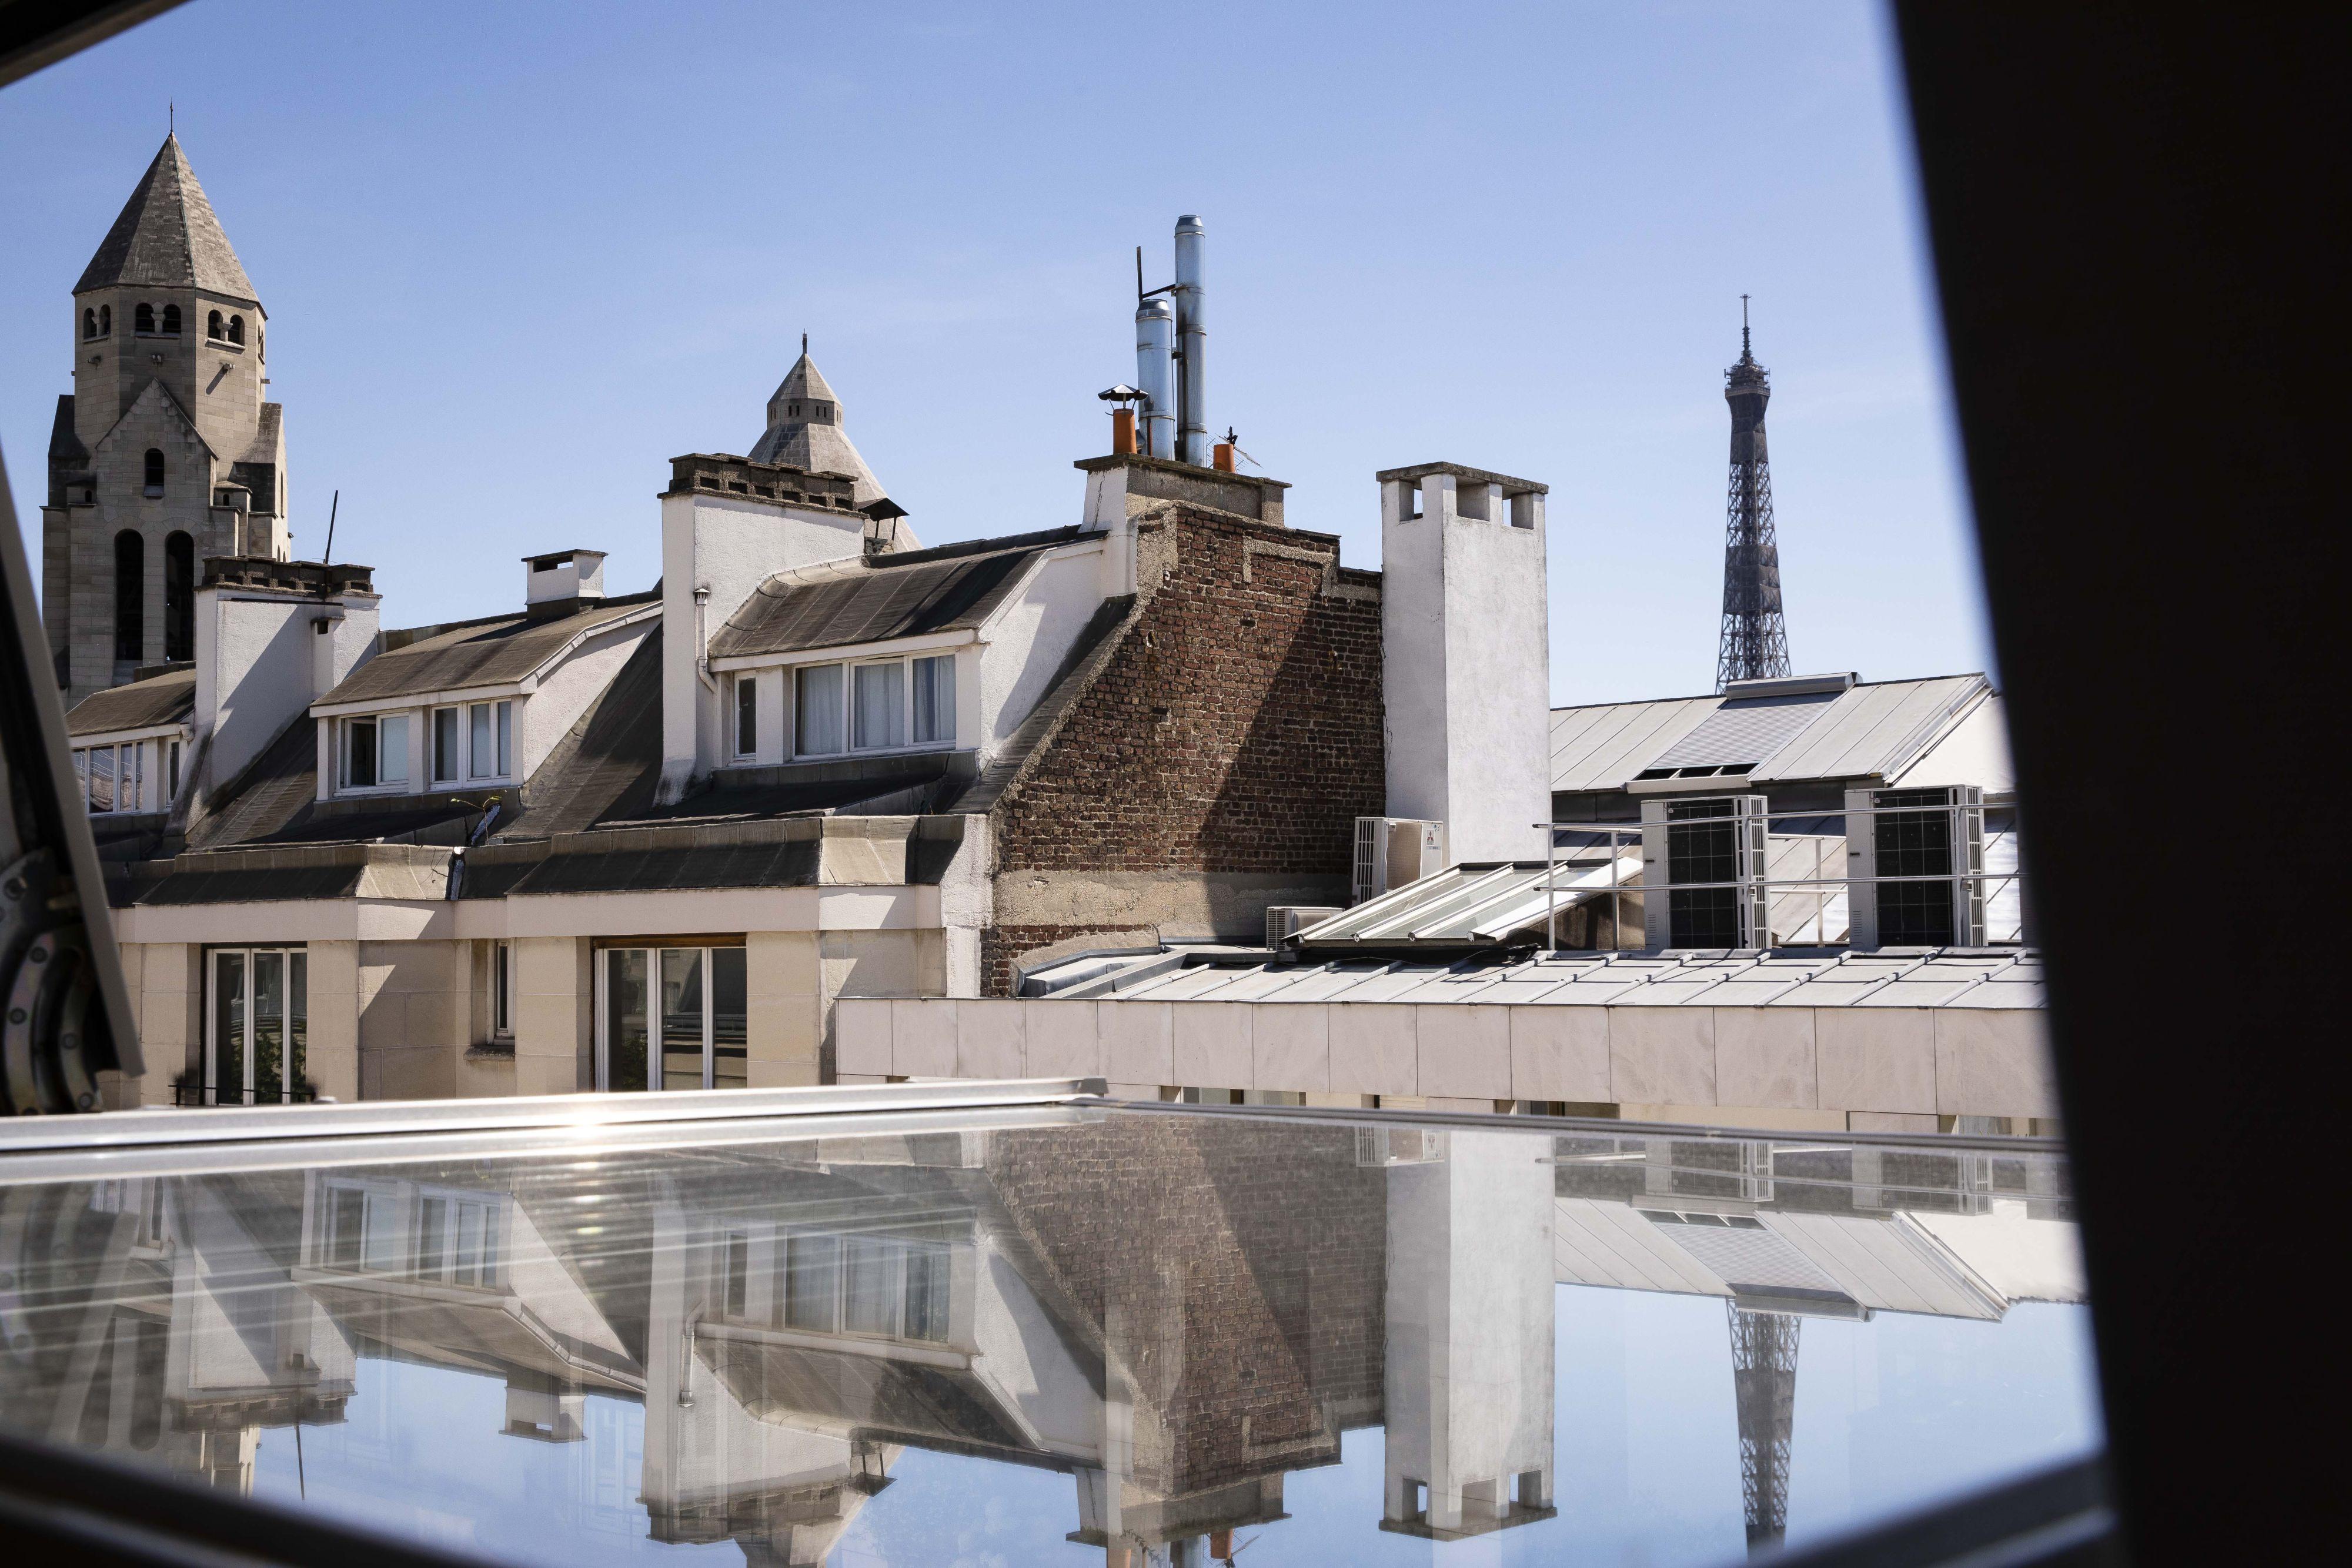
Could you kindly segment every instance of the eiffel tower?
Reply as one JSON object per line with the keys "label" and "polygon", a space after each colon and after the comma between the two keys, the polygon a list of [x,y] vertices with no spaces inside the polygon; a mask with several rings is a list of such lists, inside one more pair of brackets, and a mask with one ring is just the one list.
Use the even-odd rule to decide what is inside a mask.
{"label": "eiffel tower", "polygon": [[1726,396],[1732,420],[1723,603],[1717,691],[1735,680],[1789,675],[1791,672],[1783,612],[1764,417],[1770,392],[1768,371],[1752,356],[1747,316],[1747,296],[1743,295],[1742,356],[1726,373]]}
{"label": "eiffel tower", "polygon": [[1752,1556],[1779,1547],[1785,1536],[1797,1360],[1801,1320],[1795,1316],[1748,1311],[1727,1301],[1732,1352],[1747,1540]]}

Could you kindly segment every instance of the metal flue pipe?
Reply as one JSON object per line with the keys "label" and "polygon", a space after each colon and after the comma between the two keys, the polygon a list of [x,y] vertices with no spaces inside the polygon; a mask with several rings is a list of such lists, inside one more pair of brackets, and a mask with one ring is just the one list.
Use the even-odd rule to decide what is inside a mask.
{"label": "metal flue pipe", "polygon": [[1174,384],[1175,319],[1167,298],[1156,295],[1140,301],[1136,316],[1137,383],[1144,395],[1141,415],[1144,429],[1141,445],[1145,455],[1172,459],[1176,453],[1177,403]]}
{"label": "metal flue pipe", "polygon": [[1187,214],[1178,218],[1174,232],[1175,323],[1181,354],[1179,365],[1179,455],[1184,463],[1205,466],[1212,462],[1205,395],[1205,307],[1202,265],[1205,228],[1198,215]]}

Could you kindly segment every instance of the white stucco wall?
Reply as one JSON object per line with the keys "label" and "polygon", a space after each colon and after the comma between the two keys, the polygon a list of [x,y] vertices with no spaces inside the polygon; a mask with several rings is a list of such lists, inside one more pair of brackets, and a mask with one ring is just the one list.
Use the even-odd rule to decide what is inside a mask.
{"label": "white stucco wall", "polygon": [[[196,597],[195,734],[212,734],[206,786],[216,788],[234,779],[323,689],[318,681],[339,682],[373,652],[376,644],[379,601],[373,594],[324,602],[307,596],[268,594],[218,588],[200,590]],[[320,613],[341,612],[325,639],[310,624]],[[322,658],[317,645],[323,639],[329,647]]]}
{"label": "white stucco wall", "polygon": [[520,730],[519,782],[528,780],[556,745],[610,684],[652,631],[655,622],[649,620],[591,636],[541,677],[528,699],[519,701],[514,721]]}
{"label": "white stucco wall", "polygon": [[[766,578],[789,568],[855,557],[863,549],[863,521],[859,518],[760,502],[742,497],[696,492],[662,498],[664,768],[662,789],[670,799],[693,777],[706,773],[720,760],[717,694],[703,685],[698,666],[709,639]],[[697,590],[709,590],[698,625]]]}
{"label": "white stucco wall", "polygon": [[1094,540],[1047,554],[1031,568],[1021,587],[982,624],[977,741],[985,758],[1008,737],[1031,713],[1104,598],[1104,541]]}
{"label": "white stucco wall", "polygon": [[1450,853],[1456,862],[1534,858],[1544,853],[1543,834],[1534,824],[1549,819],[1548,611],[1542,507],[1533,528],[1457,515],[1453,476],[1433,476],[1422,484],[1422,517],[1402,517],[1398,484],[1384,485],[1382,619],[1388,815],[1446,821]]}

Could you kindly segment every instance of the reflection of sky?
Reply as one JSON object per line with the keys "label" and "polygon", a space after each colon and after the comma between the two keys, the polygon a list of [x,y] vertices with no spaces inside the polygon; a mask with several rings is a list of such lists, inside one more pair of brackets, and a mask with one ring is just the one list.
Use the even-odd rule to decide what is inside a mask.
{"label": "reflection of sky", "polygon": [[[1490,1563],[1651,1564],[1724,1563],[1746,1556],[1728,1330],[1721,1301],[1563,1286],[1556,1290],[1556,1520],[1445,1545],[1381,1531],[1383,1434],[1373,1428],[1348,1434],[1340,1465],[1290,1473],[1284,1486],[1288,1521],[1237,1533],[1247,1568],[1332,1562],[1339,1542],[1349,1563],[1475,1564]],[[1801,1336],[1789,1531],[1791,1543],[1841,1531],[2091,1449],[2099,1440],[2087,1312],[2080,1308],[2022,1302],[1998,1323],[1883,1313],[1869,1323],[1807,1319]],[[886,1563],[972,1564],[1101,1561],[1099,1551],[1062,1542],[1076,1518],[1071,1482],[1052,1472],[909,1452],[895,1469],[901,1482],[873,1501],[848,1531],[834,1561],[843,1568]]]}
{"label": "reflection of sky", "polygon": [[[1380,1530],[1382,1435],[1374,1428],[1348,1435],[1340,1464],[1288,1475],[1285,1521],[1239,1531],[1246,1568],[1329,1562],[1340,1549],[1349,1563],[1676,1564],[1728,1562],[1745,1554],[1728,1333],[1720,1301],[1564,1286],[1557,1289],[1556,1520],[1443,1546]],[[2022,1302],[1998,1323],[1884,1313],[1869,1323],[1807,1319],[1801,1332],[1790,1502],[1790,1541],[1800,1543],[2090,1449],[2099,1441],[2087,1313],[2079,1308]],[[348,1423],[303,1431],[309,1503],[413,1540],[512,1561],[555,1563],[740,1562],[736,1545],[667,1546],[650,1542],[639,1494],[644,1413],[628,1401],[590,1397],[584,1441],[557,1446],[503,1437],[504,1385],[491,1377],[372,1359],[361,1361]],[[1101,1562],[1101,1551],[1065,1541],[1078,1521],[1072,1479],[1055,1471],[908,1449],[894,1468],[895,1483],[865,1507],[830,1561],[843,1568],[885,1563],[971,1565]],[[292,1432],[264,1432],[256,1461],[256,1493],[292,1502],[299,1492]]]}

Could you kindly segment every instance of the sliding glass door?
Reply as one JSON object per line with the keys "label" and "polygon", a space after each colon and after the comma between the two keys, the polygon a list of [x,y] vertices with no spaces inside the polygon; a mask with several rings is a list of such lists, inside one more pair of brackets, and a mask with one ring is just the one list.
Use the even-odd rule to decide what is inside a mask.
{"label": "sliding glass door", "polygon": [[307,1036],[307,953],[302,947],[214,949],[209,953],[203,1103],[240,1104],[283,1103],[310,1098],[305,1075]]}
{"label": "sliding glass door", "polygon": [[747,973],[745,947],[732,946],[610,947],[598,952],[595,980],[598,1088],[616,1092],[744,1087],[747,1082]]}

